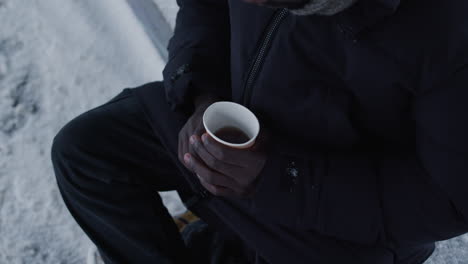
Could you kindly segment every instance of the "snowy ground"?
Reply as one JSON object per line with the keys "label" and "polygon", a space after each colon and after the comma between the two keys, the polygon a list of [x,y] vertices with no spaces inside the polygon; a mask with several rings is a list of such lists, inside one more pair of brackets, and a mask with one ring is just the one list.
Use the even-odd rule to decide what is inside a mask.
{"label": "snowy ground", "polygon": [[[52,138],[67,121],[82,112],[105,102],[126,87],[132,87],[163,78],[161,74],[163,63],[125,1],[103,0],[47,0],[43,1],[27,0],[0,0],[0,260],[0,264],[21,263],[84,263],[90,243],[75,223],[65,208],[57,190],[50,160],[50,149]],[[172,194],[168,195],[167,203],[173,212],[182,209]]]}
{"label": "snowy ground", "polygon": [[[151,81],[160,79],[163,62],[125,1],[105,0],[0,0],[0,264],[33,263],[43,264],[56,263],[84,263],[90,242],[78,227],[65,208],[57,189],[50,161],[50,149],[52,138],[65,123],[77,115],[108,100],[126,87],[132,87]],[[437,252],[428,263],[468,263],[468,237],[461,237],[440,244]],[[175,0],[154,0],[159,4],[172,25],[176,11]],[[183,208],[174,193],[163,193],[164,201],[172,213],[180,212]]]}

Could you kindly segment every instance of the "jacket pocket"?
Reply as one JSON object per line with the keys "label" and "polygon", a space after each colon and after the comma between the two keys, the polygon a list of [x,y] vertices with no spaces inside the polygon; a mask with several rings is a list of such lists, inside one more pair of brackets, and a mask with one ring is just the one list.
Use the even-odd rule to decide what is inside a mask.
{"label": "jacket pocket", "polygon": [[[251,199],[250,208],[251,213],[262,221],[269,223],[282,225],[290,227],[296,226],[299,209],[299,199],[300,187],[298,183],[294,178],[301,177],[302,161],[296,158],[288,156],[278,152],[272,152],[267,161],[259,177],[259,181],[254,195]],[[297,166],[296,171],[292,170]],[[291,166],[294,162],[294,167]]]}
{"label": "jacket pocket", "polygon": [[371,245],[378,241],[382,228],[381,211],[376,172],[366,159],[350,159],[345,155],[337,155],[330,156],[325,153],[314,159],[308,166],[310,177],[304,179],[304,186],[302,190],[301,212],[298,224],[298,228],[305,230],[313,230],[324,235],[347,241]]}
{"label": "jacket pocket", "polygon": [[316,166],[324,161],[319,158],[312,160],[308,159],[304,161],[303,174],[298,178],[299,191],[297,205],[298,203],[297,230],[313,230],[317,231],[318,227],[318,215],[320,204],[320,194],[321,190],[320,183],[320,175],[323,175],[323,166]]}

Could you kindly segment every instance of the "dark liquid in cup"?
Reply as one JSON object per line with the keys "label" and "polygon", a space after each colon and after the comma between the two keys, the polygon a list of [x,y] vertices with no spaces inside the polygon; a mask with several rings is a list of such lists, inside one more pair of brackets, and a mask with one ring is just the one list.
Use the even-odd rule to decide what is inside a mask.
{"label": "dark liquid in cup", "polygon": [[237,144],[244,143],[248,141],[249,137],[241,130],[235,127],[230,126],[226,126],[217,130],[217,131],[213,133],[219,138],[227,142]]}

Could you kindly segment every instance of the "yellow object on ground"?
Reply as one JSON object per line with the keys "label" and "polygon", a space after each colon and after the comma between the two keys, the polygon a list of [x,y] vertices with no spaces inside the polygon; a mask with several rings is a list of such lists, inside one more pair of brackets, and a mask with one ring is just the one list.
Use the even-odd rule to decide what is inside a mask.
{"label": "yellow object on ground", "polygon": [[194,214],[190,211],[187,211],[183,213],[175,216],[174,215],[173,219],[177,226],[179,230],[179,232],[182,232],[185,227],[189,224],[195,221],[199,220],[199,217]]}

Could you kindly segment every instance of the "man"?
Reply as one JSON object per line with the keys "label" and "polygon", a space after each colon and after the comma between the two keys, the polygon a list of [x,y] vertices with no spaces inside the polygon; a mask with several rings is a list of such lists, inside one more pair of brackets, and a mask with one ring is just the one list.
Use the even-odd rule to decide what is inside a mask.
{"label": "man", "polygon": [[[157,82],[124,91],[106,104],[81,115],[66,125],[55,138],[52,153],[58,184],[69,210],[83,229],[96,244],[107,263],[188,263],[190,259],[176,228],[156,191],[177,190],[187,207],[228,238],[237,238],[246,247],[245,256],[250,263],[423,263],[434,250],[434,242],[458,236],[468,231],[468,114],[468,2],[460,0],[274,0],[180,0],[174,36],[168,46],[170,58],[164,70],[164,83]],[[261,133],[258,142],[249,150],[233,150],[218,144],[205,133],[201,120],[203,112],[212,102],[227,100],[248,106],[261,120]]]}

